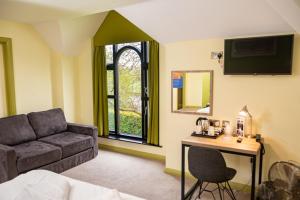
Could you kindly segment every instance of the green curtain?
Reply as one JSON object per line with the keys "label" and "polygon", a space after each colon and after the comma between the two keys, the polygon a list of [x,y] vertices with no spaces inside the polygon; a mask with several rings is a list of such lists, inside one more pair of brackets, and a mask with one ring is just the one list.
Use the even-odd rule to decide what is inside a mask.
{"label": "green curtain", "polygon": [[148,144],[157,145],[159,145],[159,44],[155,41],[150,41],[149,44],[149,64],[148,68],[149,84],[148,89],[149,87],[149,123],[147,141]]}
{"label": "green curtain", "polygon": [[12,40],[13,39],[9,38],[0,37],[0,46],[3,50],[4,71],[5,85],[6,94],[7,114],[8,116],[15,115],[16,113],[16,103],[14,78],[13,59],[12,44]]}
{"label": "green curtain", "polygon": [[94,47],[93,73],[93,95],[94,117],[94,124],[98,127],[99,135],[100,136],[108,136],[109,132],[108,127],[108,112],[107,91],[107,76],[105,53],[105,47],[103,46]]}

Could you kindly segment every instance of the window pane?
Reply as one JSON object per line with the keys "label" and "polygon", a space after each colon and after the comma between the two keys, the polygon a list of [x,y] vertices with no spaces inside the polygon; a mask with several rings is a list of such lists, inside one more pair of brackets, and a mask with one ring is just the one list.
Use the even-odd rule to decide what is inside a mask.
{"label": "window pane", "polygon": [[114,99],[108,99],[108,115],[109,127],[109,131],[115,131],[115,119],[114,104]]}
{"label": "window pane", "polygon": [[133,43],[128,43],[118,44],[117,46],[117,50],[118,50],[125,46],[132,46],[136,48],[140,51],[141,51],[141,42],[137,42]]}
{"label": "window pane", "polygon": [[110,95],[114,95],[114,71],[112,70],[107,70],[107,94]]}
{"label": "window pane", "polygon": [[113,45],[107,45],[105,46],[106,60],[106,64],[112,64],[113,62]]}
{"label": "window pane", "polygon": [[119,81],[119,90],[120,124],[120,133],[122,133],[142,137],[142,114],[141,110],[142,106],[141,99],[141,60],[138,54],[133,50],[125,50],[121,55],[119,59],[118,65]]}

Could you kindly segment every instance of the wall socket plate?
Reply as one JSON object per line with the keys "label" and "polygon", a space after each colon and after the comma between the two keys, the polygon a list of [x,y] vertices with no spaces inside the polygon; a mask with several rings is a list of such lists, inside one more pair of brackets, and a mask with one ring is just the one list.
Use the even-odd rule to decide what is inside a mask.
{"label": "wall socket plate", "polygon": [[223,51],[215,51],[211,52],[211,59],[219,60],[219,59],[218,55],[221,54],[222,54],[222,58],[221,59],[223,58]]}

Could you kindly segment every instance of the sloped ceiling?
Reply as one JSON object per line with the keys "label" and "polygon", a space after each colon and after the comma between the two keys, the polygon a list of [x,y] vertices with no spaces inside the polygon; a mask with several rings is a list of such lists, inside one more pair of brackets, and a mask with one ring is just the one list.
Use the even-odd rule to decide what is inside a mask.
{"label": "sloped ceiling", "polygon": [[57,51],[61,52],[68,55],[76,55],[80,50],[80,46],[87,38],[91,38],[100,26],[104,19],[108,10],[114,9],[156,40],[162,43],[174,42],[184,40],[203,39],[210,38],[261,35],[300,32],[300,0],[83,0],[0,0],[0,19],[5,19],[23,22],[32,24],[43,36],[50,46]]}
{"label": "sloped ceiling", "polygon": [[102,23],[106,16],[108,11],[119,7],[144,1],[145,0],[87,0],[89,1],[81,0],[36,0],[0,0],[0,19],[12,20],[15,21],[32,24],[43,37],[50,47],[56,51],[68,55],[77,55],[81,50],[82,45],[88,38],[92,38]]}
{"label": "sloped ceiling", "polygon": [[[154,0],[115,9],[147,33],[160,42],[171,42],[185,40],[221,37],[230,37],[266,34],[292,32],[296,31],[267,1],[263,0],[190,0],[186,1],[180,0]],[[274,0],[277,1],[287,1],[285,0]]]}
{"label": "sloped ceiling", "polygon": [[108,11],[119,7],[144,1],[145,0],[0,0],[0,18],[34,24],[43,22],[48,21],[59,20],[69,18],[74,18],[86,15],[90,15],[96,13]]}
{"label": "sloped ceiling", "polygon": [[267,0],[267,1],[283,18],[283,19],[299,33],[300,33],[300,0]]}
{"label": "sloped ceiling", "polygon": [[72,19],[67,19],[63,20],[46,22],[34,24],[34,26],[39,33],[43,36],[51,48],[58,52],[62,53],[66,55],[76,55],[80,53],[83,43],[90,38],[92,38],[105,18],[108,12],[102,12],[104,13],[99,13]]}

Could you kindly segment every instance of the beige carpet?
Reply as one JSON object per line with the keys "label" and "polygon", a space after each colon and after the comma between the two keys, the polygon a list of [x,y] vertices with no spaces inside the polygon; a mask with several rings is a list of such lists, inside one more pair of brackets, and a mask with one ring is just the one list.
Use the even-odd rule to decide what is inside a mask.
{"label": "beige carpet", "polygon": [[[63,173],[63,175],[83,181],[110,188],[118,189],[118,191],[138,196],[150,200],[180,200],[180,179],[181,178],[169,175],[163,172],[164,168],[164,163],[157,161],[112,152],[100,150],[98,157],[90,161]],[[238,191],[237,195],[237,199],[242,200],[250,199],[249,195]],[[207,193],[200,197],[202,199],[213,199],[211,195]],[[191,180],[187,180],[187,187],[191,186],[192,182]],[[217,197],[218,193],[215,193],[216,199]]]}

